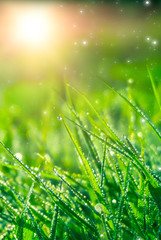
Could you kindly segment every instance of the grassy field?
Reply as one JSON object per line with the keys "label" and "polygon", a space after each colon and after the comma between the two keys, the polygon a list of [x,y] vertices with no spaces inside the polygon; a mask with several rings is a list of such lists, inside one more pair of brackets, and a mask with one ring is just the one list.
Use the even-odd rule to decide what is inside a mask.
{"label": "grassy field", "polygon": [[[160,155],[161,151],[160,146],[161,136],[159,132],[160,122],[160,101],[158,87],[152,78],[151,91],[155,92],[151,97],[153,102],[150,106],[145,102],[141,105],[147,105],[149,118],[136,104],[132,94],[132,82],[128,81],[126,89],[122,96],[102,81],[100,82],[104,87],[104,91],[97,91],[82,93],[69,84],[64,84],[64,92],[60,94],[49,86],[35,85],[21,82],[12,87],[1,89],[1,112],[0,116],[1,128],[0,132],[1,138],[1,174],[0,179],[1,187],[1,239],[55,239],[103,239],[160,239]],[[141,101],[146,101],[147,94],[143,95]]]}
{"label": "grassy field", "polygon": [[[0,61],[0,127],[0,239],[8,240],[13,239],[23,240],[64,239],[77,240],[106,239],[112,240],[124,239],[145,240],[161,239],[161,186],[161,166],[160,162],[161,152],[161,101],[160,97],[161,83],[159,33],[160,16],[147,17],[145,23],[131,21],[128,26],[123,21],[120,30],[121,34],[117,39],[118,29],[114,29],[111,34],[103,29],[96,32],[97,42],[88,38],[86,47],[80,39],[77,46],[73,46],[73,42],[69,41],[57,49],[57,54],[35,56],[31,54],[24,55],[20,52],[15,58],[4,54]],[[131,27],[135,25],[135,41]],[[150,33],[151,39],[151,44],[147,39]],[[151,18],[155,18],[155,29],[153,22]],[[153,42],[157,39],[157,45]]]}

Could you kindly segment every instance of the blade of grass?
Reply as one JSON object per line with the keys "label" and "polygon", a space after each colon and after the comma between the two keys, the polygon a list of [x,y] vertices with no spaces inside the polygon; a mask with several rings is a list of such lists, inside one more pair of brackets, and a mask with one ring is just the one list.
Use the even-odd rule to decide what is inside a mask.
{"label": "blade of grass", "polygon": [[86,196],[82,194],[73,187],[70,183],[65,180],[65,176],[60,175],[58,172],[59,171],[54,170],[55,174],[64,182],[75,195],[76,196],[83,202],[86,204],[84,205],[90,208],[90,209],[98,215],[100,215],[95,209],[92,204],[86,197]]}
{"label": "blade of grass", "polygon": [[116,239],[118,239],[119,227],[121,220],[124,206],[127,192],[128,188],[129,181],[128,181],[130,165],[130,161],[128,161],[125,174],[124,183],[122,187],[121,186],[122,191],[118,207],[117,213],[116,226],[114,239],[118,240]]}
{"label": "blade of grass", "polygon": [[[107,141],[107,145],[117,152],[120,153],[124,156],[130,159],[132,163],[138,170],[140,172],[141,169],[147,178],[151,183],[154,187],[158,187],[158,183],[155,180],[153,176],[144,166],[138,157],[130,151],[129,150],[127,154],[123,146],[123,149],[118,148],[117,146],[112,144],[108,142]],[[95,137],[102,142],[105,143],[105,140],[94,133],[84,128],[70,119],[66,117],[67,119],[75,124],[81,128],[88,133]]]}
{"label": "blade of grass", "polygon": [[161,187],[154,188],[150,183],[148,183],[148,187],[151,194],[160,212],[161,212]]}
{"label": "blade of grass", "polygon": [[5,147],[5,146],[1,141],[0,144],[3,148],[10,156],[12,158],[19,164],[22,168],[33,180],[37,182],[40,187],[45,191],[56,204],[59,205],[62,210],[68,215],[75,220],[79,224],[82,226],[82,225],[87,229],[91,231],[95,234],[97,235],[97,231],[94,226],[93,226],[87,222],[87,221],[82,218],[74,211],[64,202],[55,194],[52,190],[45,186],[44,182],[33,172],[28,168],[30,167],[25,166],[22,161],[21,161],[13,155],[11,151]]}
{"label": "blade of grass", "polygon": [[33,190],[34,184],[34,182],[33,182],[28,194],[26,200],[25,200],[23,208],[21,212],[19,222],[19,226],[17,230],[17,237],[19,240],[23,239],[23,235],[24,221],[23,216],[27,210],[29,205],[30,198]]}
{"label": "blade of grass", "polygon": [[[105,128],[111,135],[116,142],[121,145],[123,144],[122,142],[119,138],[110,127],[106,121],[101,116],[97,111],[95,108],[84,94],[83,94],[75,88],[69,84],[67,85],[81,96],[83,97],[86,102],[90,107],[96,115],[97,117]],[[106,133],[107,135],[107,132]]]}
{"label": "blade of grass", "polygon": [[74,137],[66,123],[63,117],[63,122],[72,141],[81,159],[86,172],[87,176],[89,179],[91,185],[98,198],[99,201],[104,204],[103,196],[98,183],[92,169],[91,168],[88,161],[84,155],[82,151],[76,141]]}
{"label": "blade of grass", "polygon": [[49,240],[54,240],[55,238],[57,224],[58,216],[59,208],[57,204],[54,209],[53,219],[52,219],[50,231],[49,236]]}
{"label": "blade of grass", "polygon": [[150,70],[147,64],[147,72],[148,70],[149,77],[151,81],[152,86],[155,97],[159,107],[159,108],[161,112],[161,106],[160,99],[156,86],[153,78]]}
{"label": "blade of grass", "polygon": [[[53,217],[51,223],[50,231],[49,236],[49,240],[53,240],[57,237],[56,236],[55,237],[57,225],[59,210],[59,206],[57,205],[55,205]],[[61,191],[62,182],[60,184],[60,189]],[[59,196],[60,198],[60,194],[59,192]]]}
{"label": "blade of grass", "polygon": [[64,124],[75,147],[81,159],[86,172],[87,176],[89,179],[89,181],[100,203],[104,205],[106,207],[108,214],[111,214],[112,218],[112,223],[113,225],[113,221],[114,217],[113,214],[114,214],[109,202],[108,203],[108,199],[103,196],[98,183],[94,174],[90,166],[88,161],[85,157],[82,151],[76,141],[74,137],[66,123],[63,117],[62,119]]}
{"label": "blade of grass", "polygon": [[101,180],[100,187],[102,190],[103,186],[105,173],[104,171],[105,163],[106,151],[107,141],[107,137],[106,140],[104,148],[103,159],[101,166]]}
{"label": "blade of grass", "polygon": [[90,182],[92,187],[99,199],[100,200],[102,201],[101,192],[100,188],[92,170],[87,159],[85,157],[82,151],[76,141],[74,137],[66,123],[63,117],[63,122],[67,131],[68,132],[71,139],[81,159],[84,166],[85,170]]}
{"label": "blade of grass", "polygon": [[104,81],[103,81],[107,87],[117,94],[128,103],[128,105],[132,107],[132,109],[140,115],[150,126],[159,138],[161,141],[161,134],[157,128],[155,126],[147,114],[143,112],[143,110],[139,107],[135,105],[130,101],[123,95],[116,90],[110,86]]}
{"label": "blade of grass", "polygon": [[[97,166],[99,170],[101,169],[101,165],[100,161],[99,156],[95,147],[91,139],[89,134],[88,134],[84,131],[82,131],[84,137],[88,147],[93,159],[95,159],[96,163]],[[67,102],[66,104],[67,106],[70,111],[74,117],[74,119],[76,119],[79,123],[82,127],[83,125],[83,124],[75,110],[76,109],[73,109]]]}

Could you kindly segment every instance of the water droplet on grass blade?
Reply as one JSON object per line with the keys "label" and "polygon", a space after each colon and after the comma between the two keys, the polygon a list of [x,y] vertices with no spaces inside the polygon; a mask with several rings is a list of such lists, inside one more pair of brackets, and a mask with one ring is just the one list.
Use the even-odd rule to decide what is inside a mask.
{"label": "water droplet on grass blade", "polygon": [[100,213],[104,212],[103,211],[103,205],[100,203],[99,203],[95,205],[95,210]]}
{"label": "water droplet on grass blade", "polygon": [[115,200],[114,198],[112,201],[113,204],[116,204],[117,202],[116,198]]}
{"label": "water droplet on grass blade", "polygon": [[111,149],[110,154],[112,157],[114,154],[114,153]]}
{"label": "water droplet on grass blade", "polygon": [[128,83],[131,84],[135,81],[131,78],[129,80],[128,78]]}
{"label": "water droplet on grass blade", "polygon": [[20,153],[15,153],[15,155],[14,156],[21,161],[23,157],[24,156]]}
{"label": "water droplet on grass blade", "polygon": [[63,117],[59,116],[56,118],[60,121],[63,119],[61,118]]}

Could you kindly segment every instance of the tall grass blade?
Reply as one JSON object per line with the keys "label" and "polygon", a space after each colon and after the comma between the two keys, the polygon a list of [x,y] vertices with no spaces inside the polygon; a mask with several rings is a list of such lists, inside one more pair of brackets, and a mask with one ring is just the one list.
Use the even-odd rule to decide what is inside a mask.
{"label": "tall grass blade", "polygon": [[106,135],[108,131],[109,132],[113,138],[115,142],[116,141],[118,144],[122,145],[122,141],[119,138],[110,127],[109,125],[101,116],[95,108],[91,103],[86,96],[79,91],[69,84],[67,85],[69,86],[76,92],[83,97],[86,102],[90,107],[96,115],[97,117],[100,121],[107,131],[106,133]]}
{"label": "tall grass blade", "polygon": [[101,197],[101,191],[100,189],[97,181],[87,159],[85,157],[82,151],[76,141],[74,137],[66,123],[64,119],[63,120],[64,124],[75,147],[81,159],[85,169],[87,175],[91,184],[91,185],[96,193],[97,193],[97,195]]}
{"label": "tall grass blade", "polygon": [[28,213],[31,220],[35,229],[35,231],[37,235],[39,240],[46,240],[46,237],[42,235],[39,224],[37,222],[33,214],[32,215],[32,211],[28,209]]}
{"label": "tall grass blade", "polygon": [[[107,141],[107,145],[112,149],[126,157],[131,160],[132,163],[136,168],[140,172],[141,169],[147,178],[151,183],[154,187],[158,187],[158,183],[157,183],[152,175],[144,166],[138,157],[130,151],[128,151],[128,153],[124,150],[127,150],[127,148],[124,148],[124,145],[122,150],[120,147],[119,147],[108,142]],[[75,124],[91,135],[95,137],[102,142],[105,143],[106,140],[105,140],[94,133],[84,128],[70,119],[66,117],[67,119]]]}
{"label": "tall grass blade", "polygon": [[49,240],[54,240],[56,236],[55,237],[57,224],[58,217],[59,207],[56,205],[54,209],[54,213],[53,218],[51,223],[51,227],[49,235]]}
{"label": "tall grass blade", "polygon": [[104,171],[105,165],[106,152],[106,148],[107,144],[106,145],[107,141],[107,137],[106,139],[105,146],[104,145],[103,159],[101,167],[101,181],[100,186],[102,190],[103,186],[105,174],[105,169]]}
{"label": "tall grass blade", "polygon": [[133,110],[139,114],[151,127],[156,134],[159,138],[161,141],[161,134],[160,132],[155,126],[147,114],[144,112],[143,111],[141,108],[136,105],[135,105],[124,96],[116,90],[110,86],[104,81],[105,85],[114,92],[116,93],[123,99],[127,102],[129,106],[131,106]]}
{"label": "tall grass blade", "polygon": [[[95,159],[96,164],[99,170],[101,169],[101,165],[100,161],[99,156],[95,147],[91,139],[90,135],[86,133],[86,132],[82,130],[82,129],[81,127],[82,133],[83,135],[88,147],[90,152],[93,159]],[[66,104],[68,108],[71,112],[74,117],[74,119],[76,119],[82,127],[83,125],[83,124],[75,110],[67,103]]]}
{"label": "tall grass blade", "polygon": [[147,72],[148,70],[149,77],[151,81],[152,86],[155,97],[159,107],[159,108],[161,112],[161,108],[160,97],[157,90],[155,83],[150,70],[148,66],[147,67]]}
{"label": "tall grass blade", "polygon": [[2,142],[0,142],[0,144],[3,148],[10,156],[12,158],[18,163],[21,167],[33,180],[37,182],[40,187],[49,195],[52,200],[53,201],[68,215],[75,220],[79,224],[82,226],[82,225],[87,229],[97,235],[97,231],[94,226],[93,226],[90,224],[85,220],[81,217],[73,210],[63,201],[50,189],[47,187],[46,186],[42,181],[34,172],[29,169],[29,167],[25,166],[22,161],[15,157],[10,150],[6,148]]}
{"label": "tall grass blade", "polygon": [[141,236],[143,239],[147,239],[144,233],[144,230],[141,228],[136,216],[135,215],[133,210],[132,209],[131,205],[128,201],[128,199],[126,199],[126,203],[128,203],[126,205],[129,211],[128,210],[129,214],[129,215],[132,221],[135,225],[136,229],[134,230],[137,232],[137,236]]}
{"label": "tall grass blade", "polygon": [[93,172],[90,166],[88,161],[85,157],[82,151],[76,141],[74,137],[66,123],[63,117],[63,121],[68,133],[81,159],[86,172],[87,176],[89,179],[89,181],[93,189],[96,194],[99,201],[99,202],[105,206],[108,212],[108,213],[112,214],[112,210],[109,203],[107,199],[104,198],[100,189],[99,185]]}
{"label": "tall grass blade", "polygon": [[24,216],[28,208],[31,195],[33,190],[34,184],[34,182],[33,182],[28,194],[26,200],[25,200],[23,208],[21,212],[19,222],[19,226],[17,230],[17,237],[19,240],[23,239],[23,235],[24,221]]}
{"label": "tall grass blade", "polygon": [[148,183],[148,187],[153,199],[154,199],[155,202],[160,212],[161,212],[161,187],[156,187],[158,188],[153,187],[150,183]]}
{"label": "tall grass blade", "polygon": [[79,198],[83,205],[84,202],[84,205],[88,207],[90,209],[95,213],[98,215],[101,215],[97,212],[99,211],[96,211],[92,204],[87,198],[87,197],[78,191],[77,192],[76,188],[73,187],[69,182],[65,180],[65,176],[60,175],[57,170],[54,170],[55,174],[68,186],[71,191],[72,192]]}
{"label": "tall grass blade", "polygon": [[117,213],[116,226],[114,239],[118,240],[116,239],[118,239],[119,227],[120,223],[121,225],[121,220],[124,206],[127,192],[128,186],[129,180],[128,182],[129,172],[130,166],[130,162],[128,161],[125,174],[124,183],[122,188],[121,186],[122,190],[122,191],[118,207]]}
{"label": "tall grass blade", "polygon": [[[58,218],[59,210],[59,206],[57,205],[55,205],[53,217],[51,223],[50,231],[49,236],[49,240],[55,240],[56,236],[54,235],[56,235],[56,231]],[[62,182],[60,184],[60,189],[61,191]],[[60,197],[60,192],[59,195]]]}

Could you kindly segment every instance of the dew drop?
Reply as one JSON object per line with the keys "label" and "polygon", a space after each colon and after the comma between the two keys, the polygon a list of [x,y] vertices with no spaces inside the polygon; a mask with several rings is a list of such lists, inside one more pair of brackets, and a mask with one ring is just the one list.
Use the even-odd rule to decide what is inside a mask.
{"label": "dew drop", "polygon": [[23,157],[24,156],[20,153],[15,153],[15,155],[14,156],[21,161]]}
{"label": "dew drop", "polygon": [[129,80],[128,78],[128,83],[131,84],[135,81],[131,78]]}
{"label": "dew drop", "polygon": [[112,201],[113,204],[116,204],[117,202],[116,198],[115,200],[114,198]]}
{"label": "dew drop", "polygon": [[95,210],[100,213],[103,212],[103,205],[100,203],[99,203],[95,205]]}
{"label": "dew drop", "polygon": [[110,154],[112,157],[114,154],[114,153],[111,149]]}
{"label": "dew drop", "polygon": [[59,116],[56,118],[60,121],[63,119],[61,118],[63,117]]}

